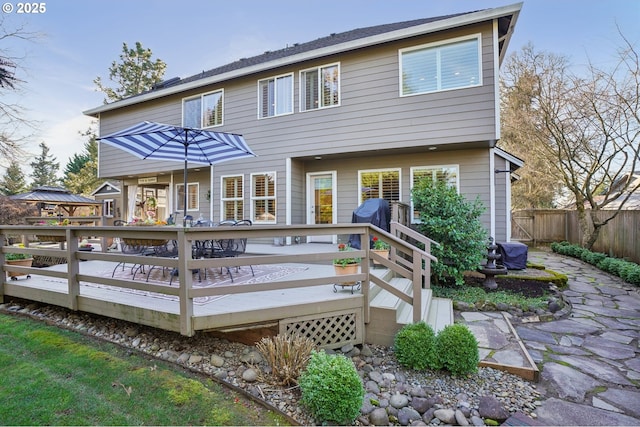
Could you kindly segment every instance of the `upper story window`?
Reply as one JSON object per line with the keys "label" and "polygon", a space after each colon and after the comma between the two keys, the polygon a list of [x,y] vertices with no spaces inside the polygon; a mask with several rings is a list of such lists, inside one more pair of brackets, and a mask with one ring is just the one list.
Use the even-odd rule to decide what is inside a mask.
{"label": "upper story window", "polygon": [[418,94],[476,86],[481,85],[481,61],[480,34],[470,38],[451,40],[444,43],[431,44],[400,50],[400,92],[401,96]]}
{"label": "upper story window", "polygon": [[[455,188],[459,192],[459,165],[444,165],[440,166],[411,167],[411,183],[412,189],[420,180],[427,179],[437,182],[446,182],[448,186]],[[420,213],[413,208],[413,199],[411,202],[413,217],[412,222],[416,223],[420,221]]]}
{"label": "upper story window", "polygon": [[223,125],[223,90],[213,92],[204,94],[183,100],[183,126],[193,128],[202,128]]}
{"label": "upper story window", "polygon": [[339,64],[333,64],[311,69],[300,72],[300,111],[304,111],[340,105],[340,73]]}
{"label": "upper story window", "polygon": [[359,171],[360,203],[366,200],[374,198],[382,198],[390,202],[400,200],[400,169],[386,169],[384,170],[379,170]]}
{"label": "upper story window", "polygon": [[284,75],[258,81],[258,98],[259,102],[258,106],[259,118],[271,117],[286,114],[293,113],[293,74]]}

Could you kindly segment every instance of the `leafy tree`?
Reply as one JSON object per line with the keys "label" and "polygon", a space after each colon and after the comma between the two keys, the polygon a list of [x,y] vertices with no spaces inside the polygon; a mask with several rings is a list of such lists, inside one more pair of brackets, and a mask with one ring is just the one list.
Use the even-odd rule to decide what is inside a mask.
{"label": "leafy tree", "polygon": [[14,225],[25,224],[27,223],[25,218],[31,216],[36,216],[38,213],[37,208],[33,205],[29,205],[13,200],[6,196],[0,196],[0,224],[7,225]]}
{"label": "leafy tree", "polygon": [[25,82],[17,76],[17,72],[25,55],[14,52],[20,41],[32,41],[39,35],[28,31],[22,26],[12,25],[7,14],[1,13],[0,18],[0,163],[4,164],[5,160],[24,158],[26,155],[22,148],[25,140],[29,137],[28,132],[34,128],[35,122],[24,119],[23,108],[19,104],[9,101],[10,97],[6,95],[11,92],[20,93],[21,87]]}
{"label": "leafy tree", "polygon": [[431,246],[432,254],[438,258],[438,262],[433,264],[432,272],[436,282],[449,282],[452,278],[457,286],[464,283],[464,272],[470,270],[476,270],[485,256],[488,239],[487,232],[480,221],[480,217],[485,209],[478,198],[473,202],[467,201],[463,195],[458,194],[456,189],[441,181],[436,181],[426,178],[419,181],[412,190],[412,198],[415,208],[420,214],[421,223],[417,225],[420,232],[440,244]]}
{"label": "leafy tree", "polygon": [[[531,137],[531,128],[529,118],[533,115],[531,101],[531,88],[536,78],[524,71],[515,85],[507,79],[501,79],[501,138],[499,142],[500,147],[526,161],[524,166],[518,170],[519,179],[512,187],[512,208],[517,209],[544,208],[552,208],[556,206],[556,202],[562,195],[562,181],[554,171],[552,165],[543,157],[535,155],[535,151],[530,148],[534,142]],[[503,67],[503,72],[507,75],[514,73],[513,68],[517,66],[517,61],[511,57]]]}
{"label": "leafy tree", "polygon": [[104,92],[106,96],[104,103],[112,102],[120,100],[130,96],[138,94],[151,89],[153,85],[162,81],[166,68],[166,63],[160,59],[152,60],[152,51],[149,49],[143,49],[141,42],[136,42],[135,49],[130,49],[124,42],[119,64],[114,60],[109,70],[109,79],[116,83],[116,87],[108,87],[103,84],[101,77],[97,77],[94,81],[98,91]]}
{"label": "leafy tree", "polygon": [[[510,58],[510,65],[505,68],[505,91],[513,116],[519,116],[519,120],[507,126],[507,135],[520,134],[512,143],[521,147],[523,159],[553,177],[552,184],[541,184],[546,188],[554,188],[553,182],[562,182],[563,188],[571,194],[577,210],[582,234],[582,247],[591,248],[597,239],[602,228],[617,216],[633,193],[639,190],[640,186],[625,178],[627,173],[637,170],[640,165],[640,61],[634,46],[623,37],[624,43],[618,51],[619,61],[612,70],[603,70],[589,64],[586,77],[570,73],[567,58],[547,53],[536,53],[531,44]],[[603,219],[596,214],[615,202],[616,208],[605,211],[611,213]]]}
{"label": "leafy tree", "polygon": [[49,152],[49,148],[43,141],[39,145],[41,152],[30,164],[33,170],[31,176],[33,178],[32,187],[47,186],[55,186],[59,184],[59,179],[56,177],[59,169],[59,162],[56,162],[56,158]]}
{"label": "leafy tree", "polygon": [[24,174],[20,167],[20,164],[16,161],[12,161],[6,170],[4,176],[0,180],[0,194],[8,196],[18,194],[26,191],[26,183]]}

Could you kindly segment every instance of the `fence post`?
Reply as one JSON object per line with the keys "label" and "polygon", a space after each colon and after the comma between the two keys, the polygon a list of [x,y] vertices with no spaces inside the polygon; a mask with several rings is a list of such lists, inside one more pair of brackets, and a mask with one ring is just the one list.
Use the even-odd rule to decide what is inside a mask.
{"label": "fence post", "polygon": [[193,278],[191,272],[188,268],[188,263],[192,258],[192,242],[188,240],[184,229],[178,230],[178,254],[179,264],[178,268],[179,284],[179,292],[180,324],[181,334],[185,336],[194,336],[193,323],[193,300],[190,295],[193,282]]}
{"label": "fence post", "polygon": [[67,268],[68,291],[68,308],[75,311],[78,311],[78,297],[80,293],[80,284],[78,279],[79,269],[79,261],[76,256],[78,249],[78,240],[72,228],[65,229],[67,245],[67,262],[68,270]]}

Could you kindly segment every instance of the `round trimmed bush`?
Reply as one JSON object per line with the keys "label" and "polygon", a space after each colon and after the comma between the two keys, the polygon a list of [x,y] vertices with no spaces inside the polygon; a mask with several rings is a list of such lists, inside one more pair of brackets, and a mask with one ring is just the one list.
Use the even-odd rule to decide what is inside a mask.
{"label": "round trimmed bush", "polygon": [[352,361],[341,355],[329,355],[322,351],[318,352],[314,350],[307,366],[298,381],[302,394],[301,403],[308,408],[313,416],[324,424],[350,425],[360,413],[360,409],[363,403],[364,393],[362,382]]}
{"label": "round trimmed bush", "polygon": [[438,334],[436,340],[436,346],[438,357],[443,368],[451,372],[454,376],[477,372],[479,360],[479,353],[477,340],[473,334],[466,325],[460,324],[454,324],[444,327]]}
{"label": "round trimmed bush", "polygon": [[402,366],[417,370],[424,370],[428,368],[435,369],[440,368],[436,351],[436,336],[431,326],[422,321],[417,323],[405,325],[396,335],[394,339],[394,347],[397,360]]}

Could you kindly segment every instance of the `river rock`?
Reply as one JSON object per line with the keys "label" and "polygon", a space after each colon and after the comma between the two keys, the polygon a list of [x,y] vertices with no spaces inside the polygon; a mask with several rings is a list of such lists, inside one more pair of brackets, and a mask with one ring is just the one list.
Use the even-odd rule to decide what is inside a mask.
{"label": "river rock", "polygon": [[398,422],[402,425],[408,425],[414,421],[421,420],[421,416],[415,409],[408,407],[402,407],[398,412]]}
{"label": "river rock", "polygon": [[407,406],[409,401],[407,396],[403,394],[397,393],[390,397],[390,405],[395,408],[399,409]]}
{"label": "river rock", "polygon": [[384,408],[375,408],[369,415],[369,421],[372,425],[379,426],[388,426],[390,422],[387,412]]}
{"label": "river rock", "polygon": [[451,409],[438,409],[434,411],[434,416],[446,424],[454,424],[456,421],[455,415],[455,411]]}
{"label": "river rock", "polygon": [[509,417],[509,413],[503,406],[495,397],[491,396],[482,396],[479,400],[479,404],[478,409],[480,417],[485,418],[489,418],[501,422],[505,421]]}

